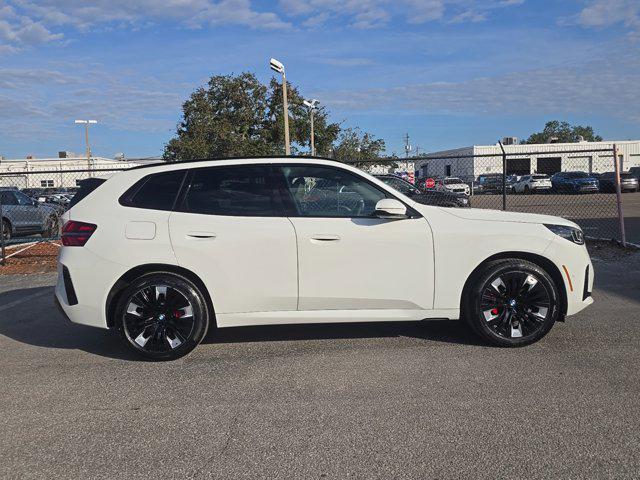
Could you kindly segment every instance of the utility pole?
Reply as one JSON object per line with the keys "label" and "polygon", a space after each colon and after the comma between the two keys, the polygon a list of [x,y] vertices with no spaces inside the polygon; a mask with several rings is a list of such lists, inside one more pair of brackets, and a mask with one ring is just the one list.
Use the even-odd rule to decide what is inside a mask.
{"label": "utility pole", "polygon": [[74,124],[83,124],[85,127],[85,138],[86,148],[87,168],[91,171],[91,152],[89,140],[89,124],[97,124],[97,120],[75,120]]}
{"label": "utility pole", "polygon": [[405,151],[406,158],[408,158],[410,153],[412,149],[412,147],[409,142],[409,135],[407,132],[404,137],[405,145],[404,147]]}

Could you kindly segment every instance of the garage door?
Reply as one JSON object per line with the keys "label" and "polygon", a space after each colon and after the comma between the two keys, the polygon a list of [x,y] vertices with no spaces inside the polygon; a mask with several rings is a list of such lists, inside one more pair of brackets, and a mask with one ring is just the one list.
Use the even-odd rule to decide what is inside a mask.
{"label": "garage door", "polygon": [[517,158],[513,159],[507,159],[507,175],[526,175],[531,173],[530,163],[531,163],[529,158]]}
{"label": "garage door", "polygon": [[556,173],[561,171],[561,157],[547,157],[543,158],[537,158],[537,166],[536,173],[543,174],[552,175]]}

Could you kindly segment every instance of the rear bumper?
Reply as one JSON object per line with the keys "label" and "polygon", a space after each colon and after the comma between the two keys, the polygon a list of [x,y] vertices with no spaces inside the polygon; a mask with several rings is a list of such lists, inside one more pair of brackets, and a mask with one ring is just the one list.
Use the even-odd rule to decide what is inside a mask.
{"label": "rear bumper", "polygon": [[62,247],[58,261],[58,277],[55,291],[56,303],[70,322],[107,329],[106,306],[108,293],[117,280],[126,271],[125,267],[105,260],[85,248],[69,247]]}

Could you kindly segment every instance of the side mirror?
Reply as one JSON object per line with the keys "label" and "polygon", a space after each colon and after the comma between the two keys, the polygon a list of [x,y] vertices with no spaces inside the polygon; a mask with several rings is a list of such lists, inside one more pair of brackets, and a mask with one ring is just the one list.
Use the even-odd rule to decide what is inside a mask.
{"label": "side mirror", "polygon": [[406,206],[401,202],[395,199],[386,198],[381,200],[377,202],[375,209],[375,214],[378,218],[395,219],[399,219],[406,218]]}

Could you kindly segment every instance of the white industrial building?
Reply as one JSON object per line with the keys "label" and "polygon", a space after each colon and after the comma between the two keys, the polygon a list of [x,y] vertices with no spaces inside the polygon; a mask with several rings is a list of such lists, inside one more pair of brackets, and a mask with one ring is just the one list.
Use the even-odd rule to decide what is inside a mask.
{"label": "white industrial building", "polygon": [[[614,170],[613,157],[613,144],[617,147],[621,171],[625,171],[634,166],[640,166],[640,140],[618,141],[538,144],[517,144],[503,145],[507,154],[506,174],[523,175],[533,173],[553,174],[562,171],[582,171],[590,173],[602,173]],[[479,145],[429,153],[420,159],[416,159],[415,168],[416,174],[421,178],[429,177],[452,176],[459,177],[466,181],[470,181],[483,174],[502,173],[502,152],[499,144],[494,145]],[[591,150],[607,150],[602,152],[595,152]]]}
{"label": "white industrial building", "polygon": [[117,160],[100,157],[91,157],[88,161],[86,157],[64,155],[58,158],[0,159],[0,187],[35,188],[49,188],[76,187],[78,181],[94,176],[104,175],[111,169],[123,169],[136,166],[142,163],[131,160]]}

